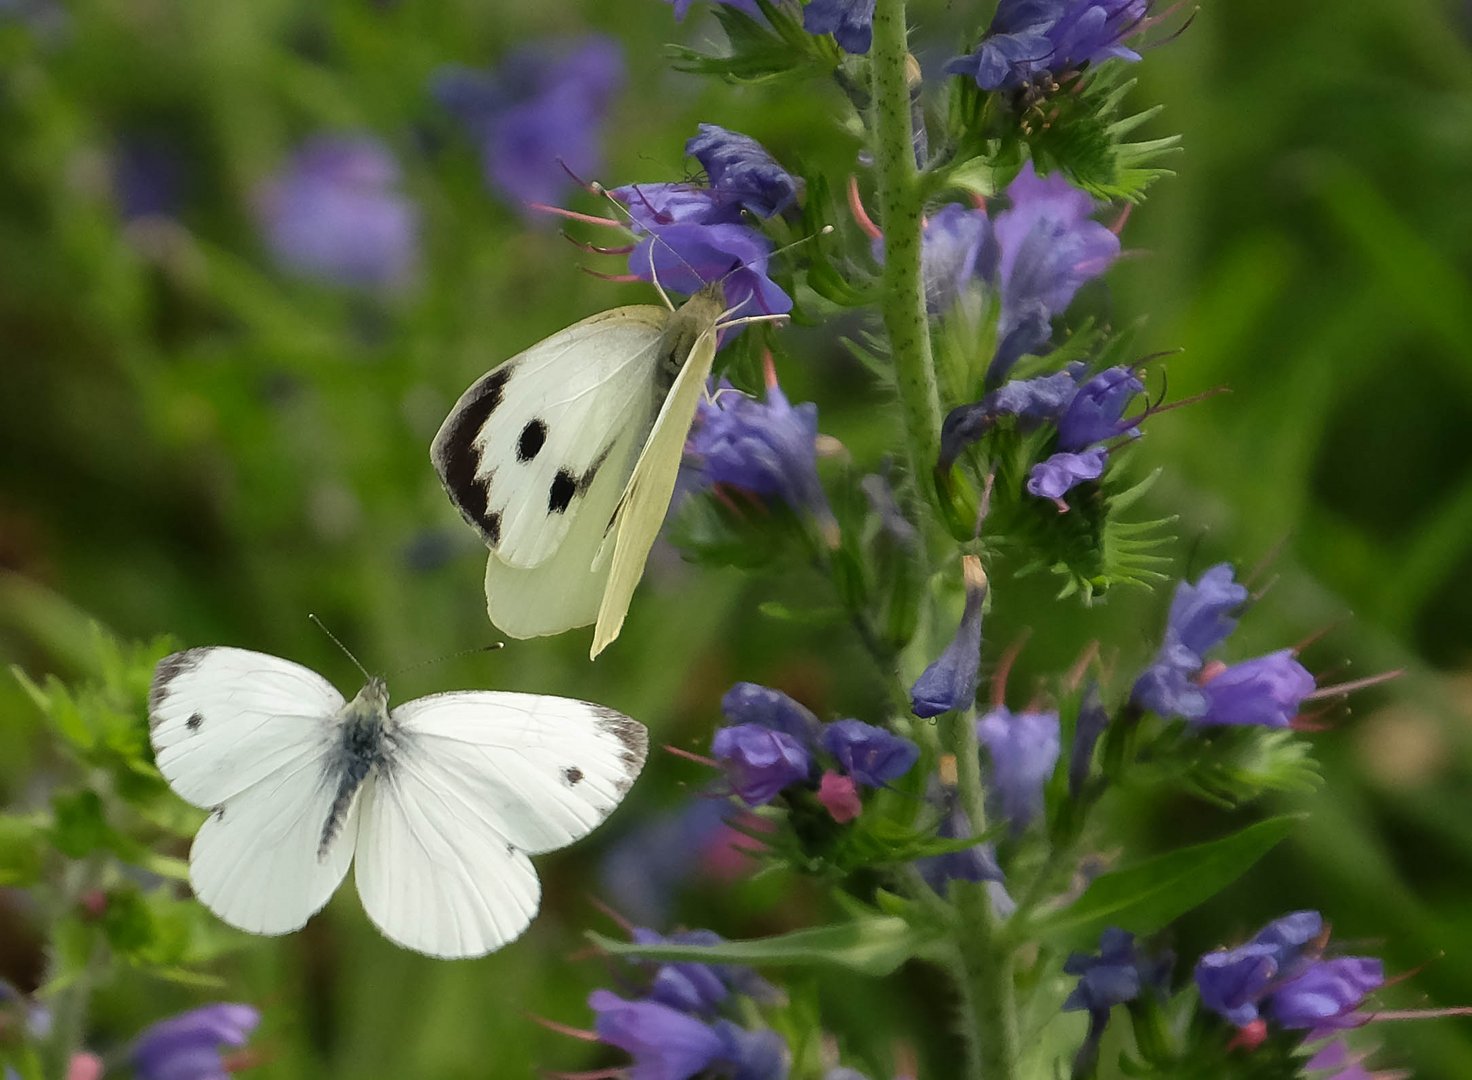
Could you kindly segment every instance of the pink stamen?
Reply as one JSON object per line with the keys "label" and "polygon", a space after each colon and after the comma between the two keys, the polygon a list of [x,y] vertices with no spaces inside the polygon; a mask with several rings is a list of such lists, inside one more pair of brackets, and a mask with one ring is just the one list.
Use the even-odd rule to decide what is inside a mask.
{"label": "pink stamen", "polygon": [[1405,669],[1396,669],[1353,681],[1339,684],[1334,686],[1321,688],[1309,694],[1304,700],[1311,700],[1334,696],[1346,696],[1350,693],[1367,688],[1385,683],[1403,675]]}
{"label": "pink stamen", "polygon": [[526,207],[531,210],[548,213],[571,220],[608,227],[620,227],[622,223],[614,219],[603,218],[541,203],[526,203]]}
{"label": "pink stamen", "polygon": [[764,380],[766,387],[770,391],[779,387],[772,353],[770,349],[764,349],[762,358],[763,366]]}
{"label": "pink stamen", "polygon": [[1344,619],[1339,619],[1326,625],[1318,630],[1312,632],[1306,637],[1291,647],[1291,651],[1297,656],[1310,646],[1318,642],[1343,623]]}
{"label": "pink stamen", "polygon": [[606,247],[593,244],[574,237],[564,230],[559,233],[562,237],[583,251],[594,254],[619,256],[628,255],[636,249],[637,245],[631,244],[615,247]]}
{"label": "pink stamen", "polygon": [[579,267],[583,272],[598,279],[614,283],[635,283],[643,280],[632,274],[610,274],[594,270],[587,267]]}
{"label": "pink stamen", "polygon": [[1288,543],[1289,537],[1285,534],[1268,549],[1258,563],[1243,578],[1242,584],[1250,588],[1255,581],[1276,561]]}
{"label": "pink stamen", "polygon": [[1058,513],[1063,514],[1069,512],[1071,508],[1069,506],[1062,498],[1054,498],[1050,500],[1054,503]]}
{"label": "pink stamen", "polygon": [[1109,231],[1113,232],[1116,236],[1120,235],[1133,210],[1133,203],[1126,203],[1126,204],[1114,222],[1108,226]]}
{"label": "pink stamen", "polygon": [[1005,702],[1006,683],[1012,667],[1023,649],[1031,634],[1031,628],[1026,628],[1003,653],[992,676],[992,686],[991,705],[992,709],[1001,708]]}
{"label": "pink stamen", "polygon": [[570,1072],[547,1072],[543,1074],[550,1080],[622,1080],[628,1076],[626,1070],[619,1068],[608,1068],[588,1071]]}
{"label": "pink stamen", "polygon": [[663,744],[663,749],[673,755],[699,764],[718,769],[721,767],[718,762],[711,758],[697,754],[669,744]]}
{"label": "pink stamen", "polygon": [[599,1041],[598,1035],[593,1031],[575,1028],[537,1015],[533,1013],[525,1013],[526,1018],[553,1032],[575,1038],[583,1041],[594,1042]]}
{"label": "pink stamen", "polygon": [[1096,639],[1086,645],[1073,665],[1064,676],[1063,684],[1067,691],[1071,693],[1075,691],[1081,683],[1089,667],[1098,656],[1100,651],[1100,642]]}
{"label": "pink stamen", "polygon": [[856,222],[864,233],[872,239],[878,239],[882,237],[882,233],[874,223],[867,213],[862,203],[856,176],[850,175],[848,184],[847,199],[850,211]]}
{"label": "pink stamen", "polygon": [[615,909],[594,895],[587,894],[586,899],[593,907],[613,922],[627,935],[631,936],[634,929],[634,924]]}

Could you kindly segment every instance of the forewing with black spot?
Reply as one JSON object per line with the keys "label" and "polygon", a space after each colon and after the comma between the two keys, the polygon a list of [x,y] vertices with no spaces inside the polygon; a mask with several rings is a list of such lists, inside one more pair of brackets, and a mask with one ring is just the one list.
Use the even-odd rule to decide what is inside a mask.
{"label": "forewing with black spot", "polygon": [[534,568],[551,558],[586,504],[607,502],[591,497],[603,484],[622,489],[659,406],[661,337],[670,312],[655,306],[631,306],[600,313],[551,336],[488,373],[462,395],[437,433],[431,448],[431,459],[451,500],[501,561],[515,568]]}

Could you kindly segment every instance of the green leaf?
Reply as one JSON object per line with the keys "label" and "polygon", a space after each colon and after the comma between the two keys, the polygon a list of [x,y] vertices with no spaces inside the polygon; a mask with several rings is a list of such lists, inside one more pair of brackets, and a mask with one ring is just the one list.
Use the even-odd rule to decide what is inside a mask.
{"label": "green leaf", "polygon": [[710,946],[667,944],[647,945],[618,941],[591,932],[587,935],[601,948],[613,955],[661,961],[809,967],[836,966],[872,976],[888,975],[928,946],[933,937],[897,917],[878,916],[822,927],[800,930],[772,937],[745,941],[729,941]]}
{"label": "green leaf", "polygon": [[34,884],[40,879],[46,840],[44,821],[37,816],[0,815],[0,887],[24,887]]}
{"label": "green leaf", "polygon": [[1298,821],[1299,815],[1286,815],[1259,822],[1225,838],[1167,853],[1129,868],[1099,876],[1075,903],[1031,922],[1026,933],[1070,948],[1093,947],[1104,928],[1117,927],[1140,934],[1152,933],[1224,889],[1285,838]]}

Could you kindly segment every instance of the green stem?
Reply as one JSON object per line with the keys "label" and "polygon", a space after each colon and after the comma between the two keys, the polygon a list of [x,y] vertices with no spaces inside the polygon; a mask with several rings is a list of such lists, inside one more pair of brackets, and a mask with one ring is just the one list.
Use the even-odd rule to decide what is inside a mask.
{"label": "green stem", "polygon": [[[938,457],[941,416],[921,270],[922,236],[922,197],[914,155],[905,0],[876,0],[870,61],[873,81],[874,152],[885,252],[883,315],[895,366],[911,466],[919,487],[934,501],[935,491],[929,480]],[[952,889],[956,907],[954,962],[946,965],[957,977],[965,1031],[971,1052],[966,1075],[987,1080],[1015,1080],[1018,1074],[1018,1044],[1011,954],[1000,933],[986,886],[957,882]],[[949,746],[958,764],[958,798],[975,831],[984,831],[986,818],[978,743],[970,710],[952,717]]]}
{"label": "green stem", "polygon": [[905,0],[876,0],[870,61],[874,101],[874,156],[885,251],[882,312],[896,370],[897,383],[914,477],[929,501],[935,498],[933,485],[928,480],[938,459],[941,416],[921,270],[921,196],[914,153],[909,68],[912,62],[907,51]]}
{"label": "green stem", "polygon": [[[64,961],[54,943],[42,990],[46,993],[51,1026],[42,1051],[46,1077],[66,1076],[71,1059],[83,1047],[87,1013],[93,988],[107,962],[107,952],[98,929],[90,929],[92,940],[87,962],[82,970],[76,972],[56,989],[51,989],[67,977],[62,969]],[[102,886],[107,867],[101,858],[95,856],[66,867],[58,894],[52,937],[63,919],[76,910],[78,904],[86,894]]]}

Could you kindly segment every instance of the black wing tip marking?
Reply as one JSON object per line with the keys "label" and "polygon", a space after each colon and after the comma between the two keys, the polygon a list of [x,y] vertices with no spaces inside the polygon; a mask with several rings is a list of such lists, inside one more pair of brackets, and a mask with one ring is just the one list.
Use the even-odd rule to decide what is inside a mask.
{"label": "black wing tip marking", "polygon": [[616,786],[620,796],[628,791],[644,765],[647,756],[648,732],[642,724],[625,715],[605,706],[590,705],[596,717],[598,728],[618,740],[622,748],[620,758],[625,768],[625,775],[618,779]]}
{"label": "black wing tip marking", "polygon": [[573,473],[566,469],[559,469],[550,485],[548,495],[548,514],[561,514],[566,512],[579,488],[578,479]]}
{"label": "black wing tip marking", "polygon": [[168,696],[169,688],[174,680],[197,667],[209,651],[210,647],[195,647],[168,655],[158,662],[148,695],[148,707],[150,715],[150,726],[155,727],[161,722],[160,711]]}
{"label": "black wing tip marking", "polygon": [[502,365],[484,377],[467,392],[466,396],[446,420],[432,446],[431,458],[449,497],[465,519],[494,545],[499,539],[500,521],[487,514],[492,476],[480,477],[481,453],[475,441],[478,434],[503,401],[505,388],[515,367],[510,363]]}

